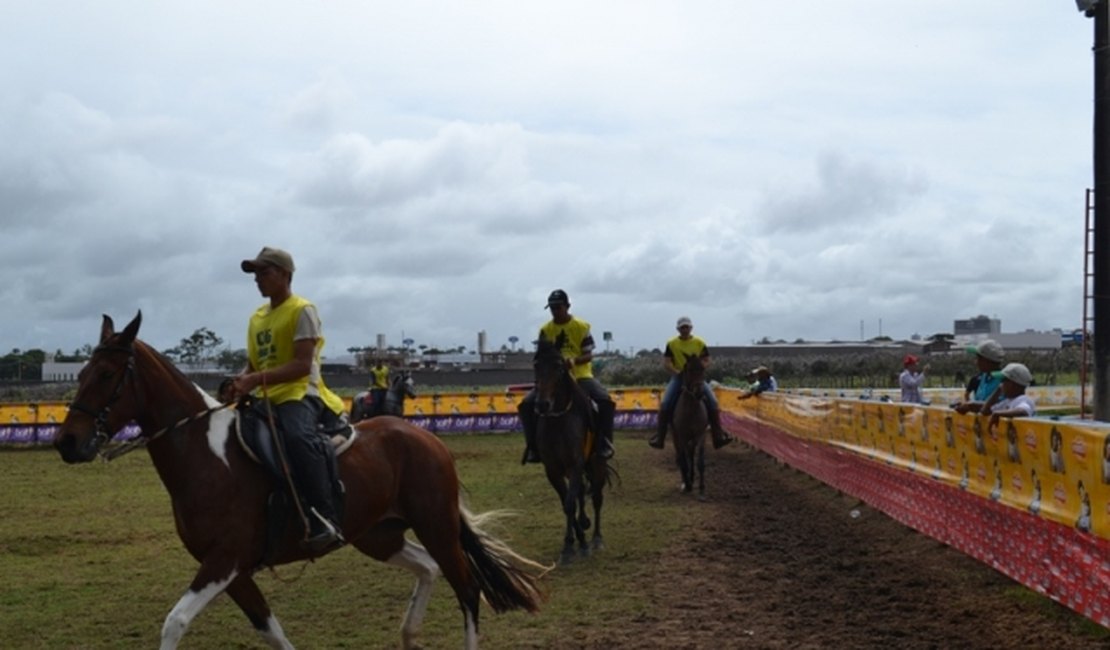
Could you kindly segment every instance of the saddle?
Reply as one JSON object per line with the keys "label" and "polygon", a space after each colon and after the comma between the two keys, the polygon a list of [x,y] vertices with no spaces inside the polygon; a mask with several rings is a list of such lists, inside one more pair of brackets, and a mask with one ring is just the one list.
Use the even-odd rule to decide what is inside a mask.
{"label": "saddle", "polygon": [[[235,409],[235,418],[231,425],[242,449],[251,460],[263,467],[271,480],[272,490],[267,502],[267,526],[265,550],[261,564],[270,566],[278,544],[288,524],[289,517],[293,510],[288,488],[288,480],[281,460],[282,455],[277,448],[277,438],[270,429],[271,409],[265,400],[249,398],[242,401]],[[321,447],[326,450],[327,458],[325,463],[337,512],[342,512],[345,494],[345,488],[339,479],[336,458],[353,445],[358,433],[344,415],[317,424],[317,431],[326,442]],[[280,428],[282,423],[276,419],[275,424]]]}

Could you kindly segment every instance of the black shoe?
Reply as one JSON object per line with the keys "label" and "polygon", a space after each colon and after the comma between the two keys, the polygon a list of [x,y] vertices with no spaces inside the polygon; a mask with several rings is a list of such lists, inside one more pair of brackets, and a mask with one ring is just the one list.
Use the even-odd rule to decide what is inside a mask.
{"label": "black shoe", "polygon": [[528,446],[525,451],[522,459],[521,464],[536,463],[540,463],[541,459],[536,451]]}
{"label": "black shoe", "polygon": [[721,432],[724,434],[720,437],[716,436],[713,437],[713,445],[714,449],[719,449],[735,441],[735,438],[726,432]]}
{"label": "black shoe", "polygon": [[613,447],[611,442],[607,439],[603,438],[599,451],[600,456],[604,459],[607,460],[611,459],[614,455],[615,451]]}
{"label": "black shoe", "polygon": [[656,449],[663,449],[665,445],[665,434],[658,432],[650,438],[648,442],[649,446]]}

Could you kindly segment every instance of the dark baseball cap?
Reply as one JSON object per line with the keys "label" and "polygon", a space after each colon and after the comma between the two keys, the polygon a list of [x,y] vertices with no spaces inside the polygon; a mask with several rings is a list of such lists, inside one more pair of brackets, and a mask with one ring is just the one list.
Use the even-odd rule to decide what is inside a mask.
{"label": "dark baseball cap", "polygon": [[561,289],[556,289],[550,293],[547,302],[546,308],[553,304],[563,304],[570,305],[567,293]]}

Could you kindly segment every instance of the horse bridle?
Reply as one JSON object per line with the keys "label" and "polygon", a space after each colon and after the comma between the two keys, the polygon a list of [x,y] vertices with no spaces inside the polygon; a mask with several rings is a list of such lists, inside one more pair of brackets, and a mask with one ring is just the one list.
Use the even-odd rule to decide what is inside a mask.
{"label": "horse bridle", "polygon": [[[574,407],[575,403],[573,395],[568,398],[566,405],[562,410],[556,411],[540,412],[539,407],[539,399],[535,400],[533,407],[534,412],[538,417],[545,418],[554,418],[561,417],[571,412]],[[561,375],[554,381],[562,381],[566,378]],[[572,388],[577,389],[577,386],[572,386]],[[569,373],[563,373],[568,376],[569,376]]]}
{"label": "horse bridle", "polygon": [[127,363],[124,373],[108,400],[98,411],[74,400],[67,408],[90,415],[94,420],[95,437],[98,453],[107,461],[115,459],[168,433],[212,414],[217,411],[234,406],[234,404],[222,404],[183,418],[174,423],[148,435],[142,435],[134,440],[122,444],[116,449],[104,451],[103,446],[112,439],[112,435],[108,428],[107,421],[113,405],[122,397],[124,386],[128,381],[134,384],[134,379],[137,372],[135,361],[135,354],[133,345],[101,345],[93,350],[94,355],[98,352],[123,352],[127,354]]}
{"label": "horse bridle", "polygon": [[93,350],[94,355],[99,352],[123,352],[127,354],[127,364],[123,374],[108,400],[99,410],[95,410],[75,400],[68,405],[68,409],[84,413],[94,419],[95,437],[98,449],[111,439],[111,434],[108,430],[107,421],[113,405],[122,397],[124,386],[128,381],[134,381],[135,367],[134,350],[132,346],[112,345],[102,345]]}

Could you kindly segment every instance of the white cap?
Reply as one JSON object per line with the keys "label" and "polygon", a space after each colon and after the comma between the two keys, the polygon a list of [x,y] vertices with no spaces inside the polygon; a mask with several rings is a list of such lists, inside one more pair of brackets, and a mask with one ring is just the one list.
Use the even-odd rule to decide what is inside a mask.
{"label": "white cap", "polygon": [[681,327],[686,326],[692,327],[693,326],[692,322],[690,318],[686,316],[682,316],[677,320],[676,329]]}
{"label": "white cap", "polygon": [[1018,363],[1009,363],[1002,370],[1003,377],[1022,386],[1029,386],[1032,381],[1032,377],[1031,373],[1025,365]]}

